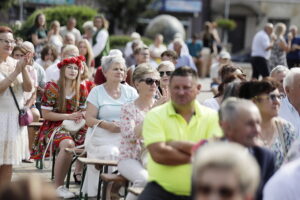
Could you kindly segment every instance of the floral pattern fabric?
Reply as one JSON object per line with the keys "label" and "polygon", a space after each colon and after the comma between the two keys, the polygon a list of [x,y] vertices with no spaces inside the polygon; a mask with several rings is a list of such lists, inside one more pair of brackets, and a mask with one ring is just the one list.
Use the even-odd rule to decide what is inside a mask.
{"label": "floral pattern fabric", "polygon": [[[62,127],[62,121],[55,121],[45,120],[38,133],[34,141],[33,150],[31,157],[34,159],[41,159],[50,138],[53,132],[57,130],[53,140],[54,147],[53,150],[54,152],[58,147],[61,141],[65,139],[71,139],[75,141],[75,145],[81,145],[84,143],[87,126],[85,126],[81,129],[75,134],[73,135]],[[42,109],[50,110],[53,112],[59,113],[58,98],[59,100],[59,88],[57,84],[53,82],[50,82],[46,85],[44,94],[42,98]],[[85,109],[85,105],[87,96],[87,90],[84,85],[80,85],[80,89],[79,108],[76,108],[77,102],[74,95],[70,98],[66,97],[66,113],[70,114],[76,111]],[[51,155],[48,148],[46,155],[47,156]]]}

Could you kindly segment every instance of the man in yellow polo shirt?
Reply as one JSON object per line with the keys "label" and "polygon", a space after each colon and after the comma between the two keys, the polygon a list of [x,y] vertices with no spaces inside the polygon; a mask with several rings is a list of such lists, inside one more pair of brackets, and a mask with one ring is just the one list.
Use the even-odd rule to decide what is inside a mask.
{"label": "man in yellow polo shirt", "polygon": [[206,139],[217,136],[222,136],[222,132],[218,124],[218,117],[216,112],[199,104],[196,99],[202,86],[198,83],[198,77],[196,72],[190,67],[180,67],[174,71],[170,78],[170,86],[171,101],[155,108],[148,112],[145,118],[143,128],[143,135],[146,146],[150,154],[147,167],[149,174],[149,182],[138,199],[141,200],[191,200],[191,150],[193,145],[201,139]]}

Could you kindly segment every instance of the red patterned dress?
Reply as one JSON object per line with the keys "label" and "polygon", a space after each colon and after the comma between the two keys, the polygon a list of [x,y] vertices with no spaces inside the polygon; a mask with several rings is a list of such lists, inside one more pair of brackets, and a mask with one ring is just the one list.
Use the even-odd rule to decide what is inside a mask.
{"label": "red patterned dress", "polygon": [[[87,130],[87,125],[81,129],[74,135],[72,135],[66,130],[62,126],[62,121],[55,121],[45,120],[39,131],[39,132],[35,138],[33,148],[31,155],[32,159],[41,159],[45,150],[49,140],[54,130],[58,127],[58,131],[54,137],[53,142],[53,151],[58,148],[61,141],[65,139],[71,139],[75,142],[75,146],[84,144],[85,135]],[[54,112],[59,113],[58,99],[59,99],[59,88],[57,84],[53,82],[50,82],[46,85],[44,94],[42,98],[42,109],[49,110]],[[86,109],[85,108],[86,99],[88,94],[87,90],[85,86],[81,84],[80,87],[80,92],[79,107],[80,108],[76,109],[76,103],[75,94],[71,97],[66,97],[66,113],[72,113],[76,111],[82,110]],[[48,148],[46,156],[49,156],[50,152],[50,148]]]}

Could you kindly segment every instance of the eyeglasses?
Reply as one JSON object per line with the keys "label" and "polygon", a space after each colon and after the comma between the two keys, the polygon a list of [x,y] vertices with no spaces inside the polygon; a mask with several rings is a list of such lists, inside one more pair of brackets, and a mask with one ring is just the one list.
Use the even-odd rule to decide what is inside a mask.
{"label": "eyeglasses", "polygon": [[159,73],[161,77],[163,77],[165,73],[167,76],[171,76],[171,75],[173,71],[160,71]]}
{"label": "eyeglasses", "polygon": [[2,42],[3,42],[8,45],[10,44],[14,46],[16,44],[15,40],[1,39],[0,40]]}
{"label": "eyeglasses", "polygon": [[279,100],[279,101],[283,99],[285,96],[284,94],[268,94],[270,95],[261,96],[257,96],[253,98],[260,99],[265,99],[273,101]]}
{"label": "eyeglasses", "polygon": [[198,193],[204,196],[208,196],[212,194],[213,193],[217,193],[220,197],[225,198],[231,198],[235,195],[236,191],[234,188],[231,188],[226,186],[222,186],[218,188],[214,188],[208,185],[199,185],[197,188],[197,193]]}
{"label": "eyeglasses", "polygon": [[144,82],[148,85],[153,85],[153,83],[156,83],[154,84],[159,85],[159,80],[154,79],[150,78],[145,78],[147,79],[142,79],[138,82]]}

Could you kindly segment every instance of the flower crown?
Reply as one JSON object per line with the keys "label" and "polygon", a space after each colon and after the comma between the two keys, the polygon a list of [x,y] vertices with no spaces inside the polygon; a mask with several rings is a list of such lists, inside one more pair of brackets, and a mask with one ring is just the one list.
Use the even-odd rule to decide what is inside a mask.
{"label": "flower crown", "polygon": [[82,62],[84,62],[86,60],[84,56],[79,56],[75,57],[67,58],[58,63],[57,66],[60,70],[63,66],[71,64],[76,64],[80,69],[84,66],[82,66]]}

